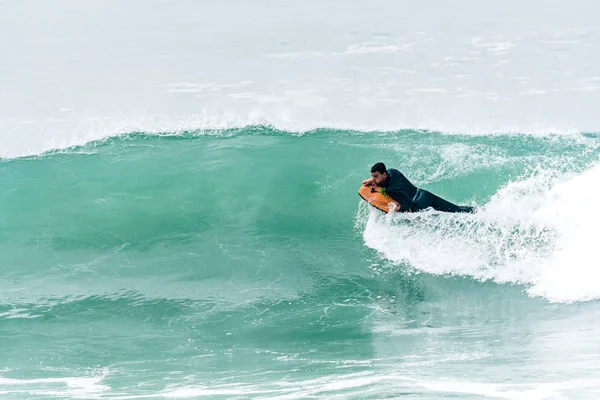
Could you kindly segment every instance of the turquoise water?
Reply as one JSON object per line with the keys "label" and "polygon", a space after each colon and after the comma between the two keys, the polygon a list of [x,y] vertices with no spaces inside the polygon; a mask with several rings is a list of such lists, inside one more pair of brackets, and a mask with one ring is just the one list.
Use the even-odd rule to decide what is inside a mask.
{"label": "turquoise water", "polygon": [[[454,135],[425,131],[367,132],[320,130],[297,134],[260,125],[224,131],[192,131],[156,134],[132,133],[36,156],[5,159],[0,164],[0,246],[2,274],[0,280],[0,393],[9,398],[449,398],[594,398],[600,391],[596,378],[600,370],[594,351],[599,334],[595,250],[589,243],[597,222],[585,198],[594,194],[600,151],[595,135],[533,137],[524,135]],[[377,160],[402,170],[416,184],[457,203],[477,205],[481,210],[475,215],[419,215],[387,216],[361,202],[356,190]]]}
{"label": "turquoise water", "polygon": [[[598,218],[600,170],[600,50],[599,6],[597,0],[462,2],[226,0],[219,1],[109,0],[30,2],[3,0],[0,11],[0,399],[505,399],[509,400],[596,399],[600,397]],[[356,191],[378,160],[400,170],[417,185],[458,204],[478,206],[477,214],[454,215],[430,212],[386,216],[361,200]]]}

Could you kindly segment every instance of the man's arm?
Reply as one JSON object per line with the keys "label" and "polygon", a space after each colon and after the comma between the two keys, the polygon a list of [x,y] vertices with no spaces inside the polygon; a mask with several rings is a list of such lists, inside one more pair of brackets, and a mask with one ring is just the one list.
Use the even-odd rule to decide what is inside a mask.
{"label": "man's arm", "polygon": [[369,179],[365,179],[362,183],[362,185],[367,186],[372,186],[373,184],[373,178],[367,178]]}

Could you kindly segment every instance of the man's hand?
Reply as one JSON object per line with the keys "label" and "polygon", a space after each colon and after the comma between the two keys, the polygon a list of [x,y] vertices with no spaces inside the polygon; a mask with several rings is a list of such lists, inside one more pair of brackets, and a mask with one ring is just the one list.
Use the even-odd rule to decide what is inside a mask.
{"label": "man's hand", "polygon": [[362,185],[367,186],[372,186],[373,184],[373,178],[367,178],[369,179],[365,179],[362,183]]}

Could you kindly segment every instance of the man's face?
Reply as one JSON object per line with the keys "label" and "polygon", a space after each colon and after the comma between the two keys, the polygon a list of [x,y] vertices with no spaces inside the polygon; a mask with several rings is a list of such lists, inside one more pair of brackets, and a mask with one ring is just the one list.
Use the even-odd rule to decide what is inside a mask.
{"label": "man's face", "polygon": [[381,174],[380,172],[376,171],[377,172],[372,172],[371,175],[375,184],[375,185],[380,186],[384,182],[387,177],[387,173],[385,173]]}

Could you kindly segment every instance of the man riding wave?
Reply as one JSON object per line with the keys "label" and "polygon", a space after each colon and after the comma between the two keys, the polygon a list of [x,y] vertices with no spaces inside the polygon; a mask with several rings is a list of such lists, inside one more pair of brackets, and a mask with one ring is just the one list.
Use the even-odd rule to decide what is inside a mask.
{"label": "man riding wave", "polygon": [[371,178],[364,180],[362,184],[366,186],[377,186],[394,200],[401,204],[399,211],[404,212],[414,212],[423,210],[431,207],[438,211],[457,213],[475,213],[475,208],[471,206],[459,206],[441,198],[426,190],[414,186],[401,172],[396,169],[387,169],[384,163],[379,162],[371,167]]}

